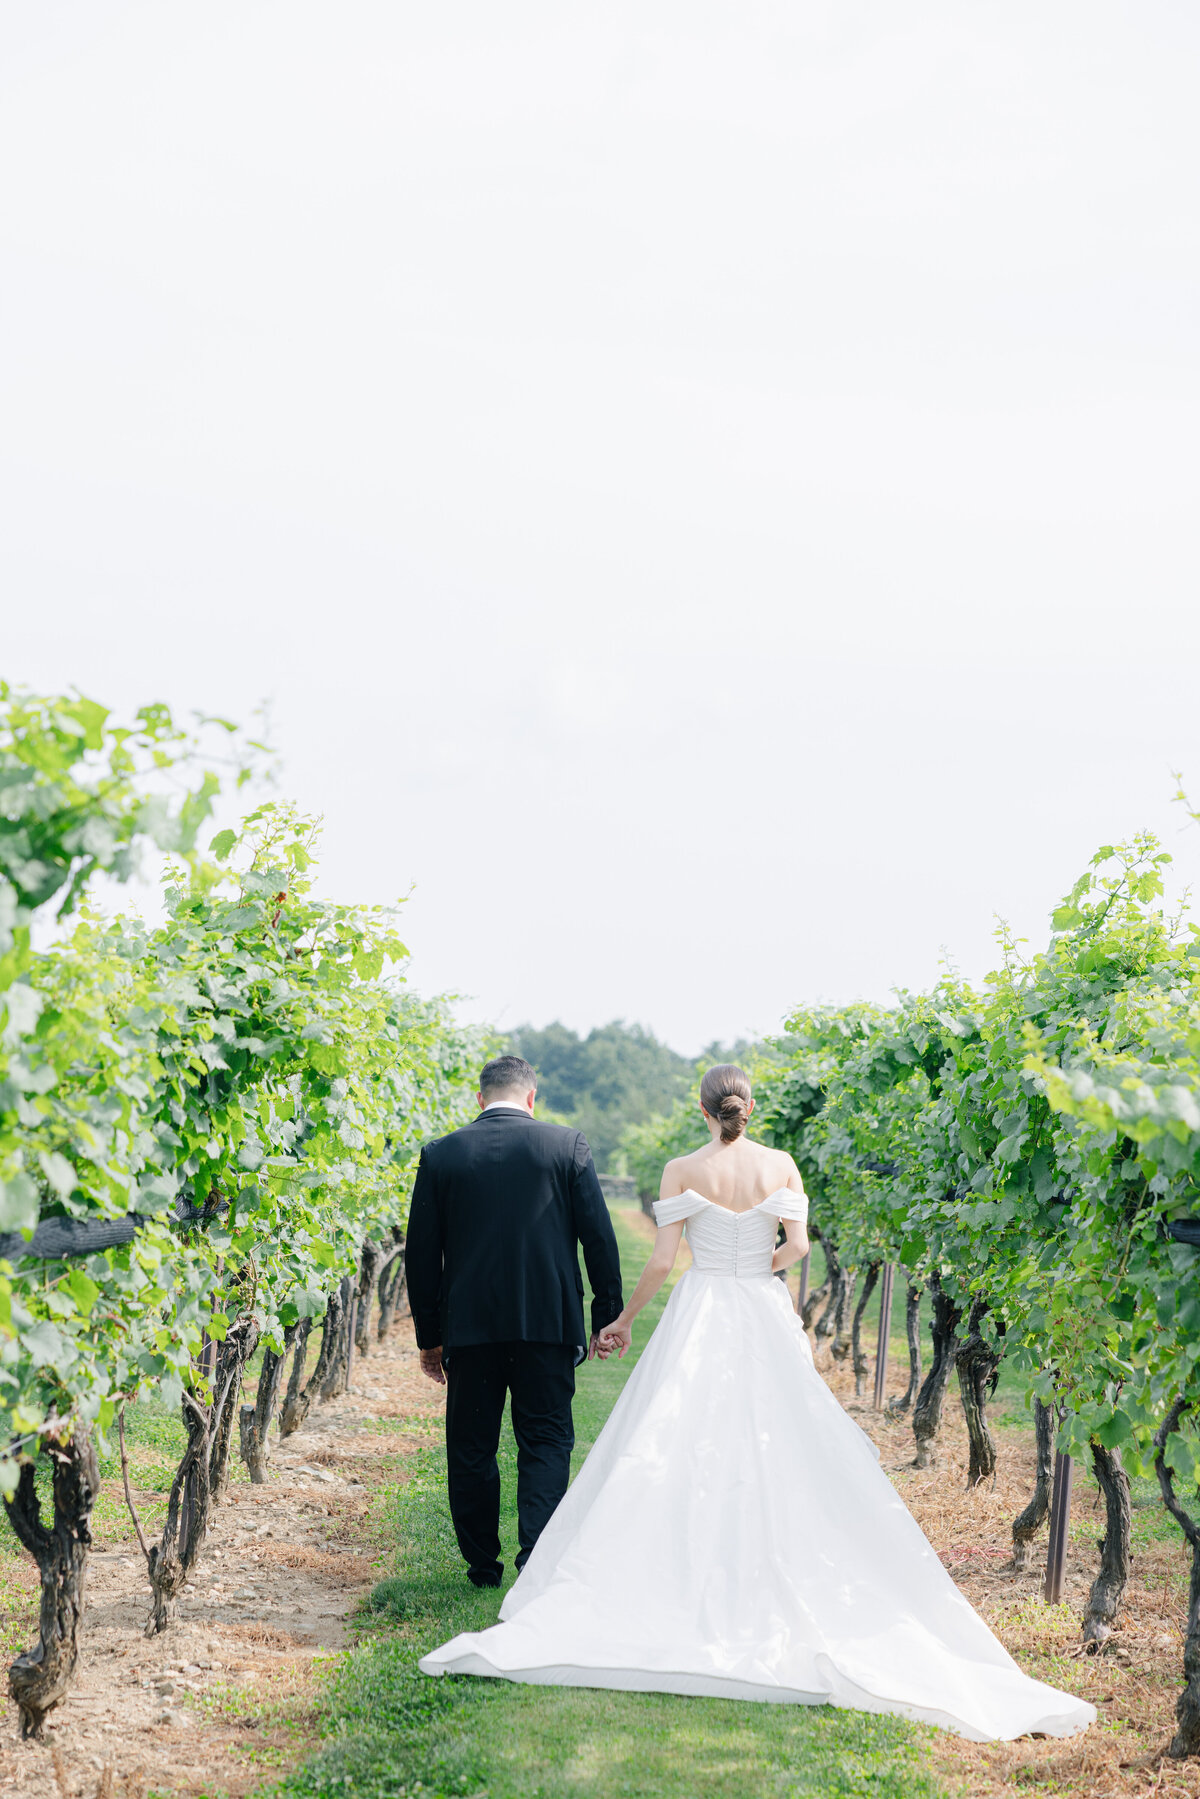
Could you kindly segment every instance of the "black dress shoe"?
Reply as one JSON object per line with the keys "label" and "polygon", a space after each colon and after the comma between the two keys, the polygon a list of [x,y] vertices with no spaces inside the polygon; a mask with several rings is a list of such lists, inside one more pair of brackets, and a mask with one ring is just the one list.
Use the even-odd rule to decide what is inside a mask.
{"label": "black dress shoe", "polygon": [[478,1588],[496,1588],[501,1584],[502,1572],[490,1569],[468,1569],[468,1577],[472,1584]]}

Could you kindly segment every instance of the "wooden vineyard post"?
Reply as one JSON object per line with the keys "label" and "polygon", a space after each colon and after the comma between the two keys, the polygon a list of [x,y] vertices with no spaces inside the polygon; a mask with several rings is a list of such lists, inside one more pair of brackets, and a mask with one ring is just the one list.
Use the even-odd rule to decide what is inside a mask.
{"label": "wooden vineyard post", "polygon": [[886,1262],[883,1267],[880,1286],[880,1307],[873,1403],[876,1410],[883,1409],[885,1395],[895,1266]]}
{"label": "wooden vineyard post", "polygon": [[811,1252],[807,1252],[801,1259],[799,1275],[799,1292],[797,1306],[798,1313],[802,1316],[808,1296]]}
{"label": "wooden vineyard post", "polygon": [[1073,1472],[1073,1458],[1058,1451],[1055,1458],[1044,1596],[1046,1604],[1058,1604],[1061,1598],[1065,1565]]}

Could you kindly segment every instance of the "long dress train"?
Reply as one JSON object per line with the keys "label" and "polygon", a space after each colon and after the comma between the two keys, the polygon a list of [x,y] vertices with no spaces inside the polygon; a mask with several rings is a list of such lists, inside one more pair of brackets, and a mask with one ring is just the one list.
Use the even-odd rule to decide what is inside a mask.
{"label": "long dress train", "polygon": [[928,1721],[982,1742],[1034,1732],[1070,1736],[1095,1721],[1093,1706],[1025,1675],[957,1588],[879,1465],[874,1447],[817,1374],[806,1336],[782,1284],[769,1273],[778,1219],[805,1216],[805,1198],[786,1189],[739,1215],[690,1191],[655,1205],[659,1225],[685,1219],[694,1266],[682,1276],[592,1451],[554,1514],[490,1629],[458,1636],[420,1661],[426,1674],[472,1674],[520,1681],[843,1706]]}

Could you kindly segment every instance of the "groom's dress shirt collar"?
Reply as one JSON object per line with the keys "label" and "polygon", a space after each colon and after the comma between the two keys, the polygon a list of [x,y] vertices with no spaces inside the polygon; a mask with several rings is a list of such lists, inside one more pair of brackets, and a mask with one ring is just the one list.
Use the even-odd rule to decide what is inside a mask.
{"label": "groom's dress shirt collar", "polygon": [[480,1113],[501,1109],[509,1109],[523,1113],[527,1116],[533,1116],[528,1111],[527,1107],[517,1102],[494,1101],[482,1108]]}

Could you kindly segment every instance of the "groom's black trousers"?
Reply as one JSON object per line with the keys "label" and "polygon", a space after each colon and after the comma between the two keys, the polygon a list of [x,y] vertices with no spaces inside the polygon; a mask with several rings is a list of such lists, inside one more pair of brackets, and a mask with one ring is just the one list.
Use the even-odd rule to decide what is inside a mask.
{"label": "groom's black trousers", "polygon": [[511,1418],[518,1449],[518,1569],[522,1566],[567,1487],[574,1434],[571,1408],[575,1387],[575,1348],[569,1344],[515,1341],[449,1349],[444,1356],[447,1379],[446,1435],[450,1510],[461,1552],[473,1572],[501,1573],[499,1531],[500,1483],[496,1457],[506,1393],[511,1395]]}

